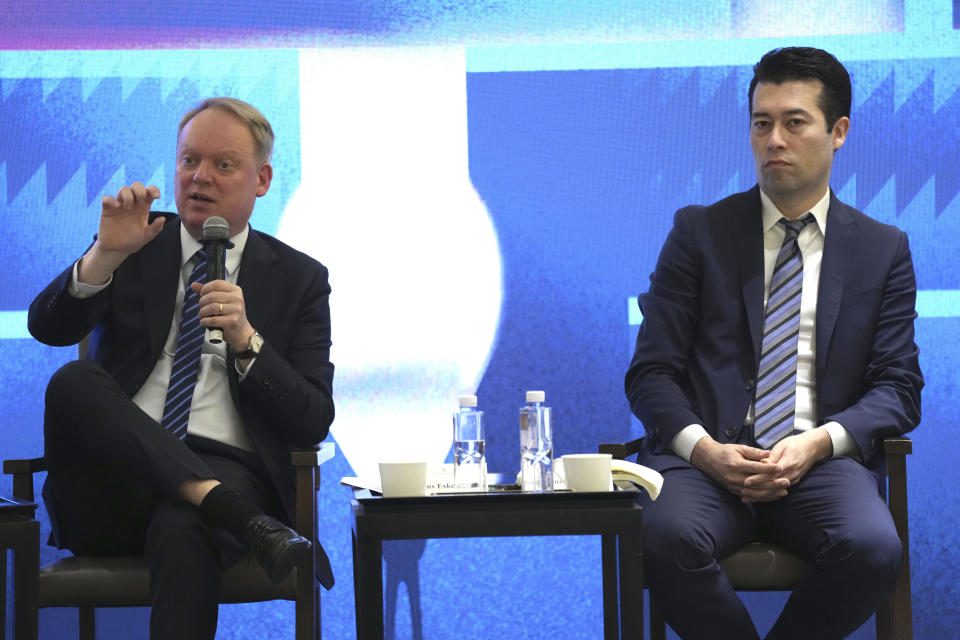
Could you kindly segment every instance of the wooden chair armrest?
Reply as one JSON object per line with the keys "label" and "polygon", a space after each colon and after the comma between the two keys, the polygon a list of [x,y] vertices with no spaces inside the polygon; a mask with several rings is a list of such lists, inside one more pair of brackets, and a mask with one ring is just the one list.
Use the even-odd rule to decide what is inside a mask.
{"label": "wooden chair armrest", "polygon": [[892,437],[883,439],[883,450],[887,456],[896,455],[903,456],[912,454],[912,439],[905,437]]}
{"label": "wooden chair armrest", "polygon": [[294,449],[291,453],[291,464],[295,467],[316,467],[330,460],[335,456],[336,450],[335,442],[322,442],[318,446]]}
{"label": "wooden chair armrest", "polygon": [[308,477],[312,477],[313,492],[319,491],[320,483],[320,465],[332,459],[337,451],[334,442],[323,442],[316,446],[296,449],[291,452],[291,463],[295,468],[297,476],[297,488],[299,492],[302,480],[304,488],[311,486],[305,482]]}
{"label": "wooden chair armrest", "polygon": [[906,455],[912,453],[912,441],[908,438],[899,437],[883,439],[883,448],[886,455],[887,485],[887,500],[889,508],[902,543],[905,545],[909,545],[907,483]]}
{"label": "wooden chair armrest", "polygon": [[[291,462],[295,470],[295,482],[294,527],[302,535],[311,541],[314,545],[318,545],[318,518],[317,495],[320,485],[321,472],[320,465],[332,459],[337,451],[334,442],[324,442],[315,447],[299,448],[291,451]],[[307,615],[301,612],[301,608],[310,608],[310,603],[317,596],[314,587],[317,571],[317,553],[312,553],[299,563],[297,577],[297,616]],[[312,594],[304,600],[300,594]]]}
{"label": "wooden chair armrest", "polygon": [[641,446],[642,438],[623,443],[601,443],[598,448],[599,453],[608,453],[612,455],[614,459],[625,459],[629,456],[637,454]]}
{"label": "wooden chair armrest", "polygon": [[3,473],[8,474],[33,473],[47,470],[45,459],[43,457],[30,459],[9,459],[3,461]]}
{"label": "wooden chair armrest", "polygon": [[44,458],[34,458],[32,459],[11,459],[3,461],[3,474],[13,475],[13,498],[34,503],[33,473],[47,471],[47,466]]}
{"label": "wooden chair armrest", "polygon": [[912,453],[912,441],[906,437],[885,438],[882,444],[886,458],[887,484],[886,491],[887,501],[902,547],[902,562],[896,585],[889,605],[884,605],[878,613],[878,629],[884,628],[890,631],[889,637],[902,638],[912,638],[912,613],[910,563],[910,545],[908,519],[907,480],[906,456]]}
{"label": "wooden chair armrest", "polygon": [[296,484],[295,491],[295,526],[300,533],[312,540],[316,539],[317,514],[316,493],[319,489],[321,476],[320,465],[332,459],[337,451],[334,442],[324,442],[315,447],[301,448],[296,449],[291,452],[291,462],[295,469]]}

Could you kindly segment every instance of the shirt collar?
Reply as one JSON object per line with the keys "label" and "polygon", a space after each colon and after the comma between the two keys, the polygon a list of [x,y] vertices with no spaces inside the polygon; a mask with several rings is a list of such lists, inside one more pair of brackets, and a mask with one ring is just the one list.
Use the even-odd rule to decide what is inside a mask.
{"label": "shirt collar", "polygon": [[[227,275],[231,274],[239,268],[242,255],[245,245],[249,235],[250,228],[248,223],[242,231],[230,239],[234,246],[226,251],[224,267]],[[191,236],[182,223],[180,227],[181,249],[181,267],[189,261],[196,252],[202,248],[201,242]]]}
{"label": "shirt collar", "polygon": [[[772,200],[760,189],[760,195],[762,207],[763,231],[765,233],[772,229],[783,216]],[[829,209],[830,197],[830,191],[829,187],[821,198],[810,210],[813,215],[821,234],[825,236],[827,214]]]}

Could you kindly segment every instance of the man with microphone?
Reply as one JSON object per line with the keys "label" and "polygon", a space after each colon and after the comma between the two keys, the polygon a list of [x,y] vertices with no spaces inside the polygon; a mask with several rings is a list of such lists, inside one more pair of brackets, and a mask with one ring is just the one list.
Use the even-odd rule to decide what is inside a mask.
{"label": "man with microphone", "polygon": [[[145,554],[151,574],[151,638],[215,638],[220,570],[251,552],[274,582],[283,579],[305,553],[318,553],[318,578],[328,589],[334,582],[326,556],[285,524],[292,521],[294,485],[289,450],[324,440],[334,416],[327,270],[320,263],[248,225],[257,198],[267,194],[272,179],[273,128],[256,107],[232,98],[208,98],[184,115],[179,128],[175,182],[176,214],[149,211],[160,189],[136,182],[103,199],[99,230],[89,250],[42,291],[29,308],[31,334],[46,345],[63,346],[90,339],[86,359],[69,363],[54,374],[47,389],[44,428],[48,474],[43,493],[52,524],[52,543],[78,554],[114,555]],[[206,339],[210,329],[219,330],[221,341]]]}

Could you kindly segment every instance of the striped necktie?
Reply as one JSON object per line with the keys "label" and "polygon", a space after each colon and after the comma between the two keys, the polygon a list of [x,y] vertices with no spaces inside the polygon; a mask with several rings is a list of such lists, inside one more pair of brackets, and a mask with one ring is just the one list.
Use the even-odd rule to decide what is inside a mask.
{"label": "striped necktie", "polygon": [[162,425],[179,438],[183,438],[186,434],[191,405],[200,364],[200,357],[205,336],[205,329],[200,325],[198,315],[198,295],[192,291],[190,285],[195,282],[200,282],[206,275],[207,261],[205,252],[201,249],[194,254],[191,259],[195,264],[185,288],[177,345],[164,407]]}
{"label": "striped necktie", "polygon": [[795,411],[799,329],[803,278],[803,257],[798,246],[797,237],[805,225],[815,219],[809,213],[799,219],[790,221],[782,218],[777,222],[785,227],[785,237],[777,257],[771,280],[764,322],[764,329],[756,390],[754,413],[754,432],[756,441],[761,448],[770,448],[777,442],[793,432]]}

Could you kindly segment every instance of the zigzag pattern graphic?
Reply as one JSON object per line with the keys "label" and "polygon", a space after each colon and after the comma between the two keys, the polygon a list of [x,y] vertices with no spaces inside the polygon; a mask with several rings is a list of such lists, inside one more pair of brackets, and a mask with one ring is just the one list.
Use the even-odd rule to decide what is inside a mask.
{"label": "zigzag pattern graphic", "polygon": [[300,125],[297,53],[274,55],[203,54],[137,57],[144,69],[143,78],[113,70],[108,60],[102,77],[94,64],[77,65],[69,53],[64,55],[64,69],[48,56],[37,68],[12,69],[10,60],[0,56],[0,122],[0,219],[6,232],[0,242],[0,255],[14,256],[32,246],[32,260],[12,260],[4,265],[9,273],[0,283],[0,309],[23,310],[48,278],[86,247],[95,232],[101,196],[135,180],[157,183],[163,195],[153,208],[170,210],[173,206],[173,182],[177,126],[182,113],[208,95],[233,95],[252,102],[270,118],[277,134],[274,157],[274,179],[269,196],[258,204],[258,228],[273,233],[284,207],[300,185]]}
{"label": "zigzag pattern graphic", "polygon": [[[6,131],[0,139],[0,161],[6,168],[8,205],[40,168],[45,168],[48,205],[84,163],[86,170],[86,193],[89,203],[98,197],[111,176],[124,165],[128,175],[150,176],[173,159],[170,132],[175,130],[177,114],[204,95],[192,81],[183,78],[174,92],[163,89],[159,78],[143,78],[125,98],[121,78],[103,78],[87,97],[80,77],[61,79],[45,98],[42,78],[0,79],[0,118]],[[898,216],[931,178],[935,178],[935,214],[940,215],[960,191],[960,175],[954,159],[960,136],[960,93],[956,89],[938,108],[934,108],[935,74],[931,71],[898,107],[894,105],[898,70],[893,70],[854,111],[854,130],[835,169],[834,184],[843,185],[856,174],[856,205],[862,207],[871,202],[892,177],[896,176],[896,207]],[[735,180],[739,189],[753,185],[753,168],[746,154],[736,153],[728,161],[716,155],[743,148],[747,121],[745,95],[750,69],[734,68],[726,69],[627,71],[624,85],[632,115],[658,129],[644,137],[641,164],[655,175],[662,174],[664,160],[676,155],[677,139],[698,145],[701,161],[685,179],[697,174],[703,194],[721,194]],[[731,116],[744,124],[729,127]],[[856,65],[851,65],[856,83]]]}
{"label": "zigzag pattern graphic", "polygon": [[933,176],[935,187],[935,214],[941,215],[960,190],[960,173],[956,160],[956,153],[960,123],[960,92],[954,91],[939,109],[934,108],[934,73],[930,72],[899,107],[895,107],[896,71],[891,71],[865,102],[854,111],[855,125],[848,147],[843,150],[854,157],[850,161],[838,164],[835,180],[841,185],[856,172],[856,198],[858,206],[864,206],[872,201],[890,179],[896,176],[896,209],[899,216]]}
{"label": "zigzag pattern graphic", "polygon": [[[58,80],[28,78],[0,78],[0,122],[4,122],[4,135],[0,137],[0,165],[6,168],[6,204],[10,204],[40,169],[45,170],[47,205],[51,203],[81,167],[85,168],[87,205],[99,198],[111,177],[122,167],[131,178],[145,180],[161,169],[168,176],[172,176],[175,150],[175,134],[180,114],[207,95],[237,95],[236,83],[221,81],[200,83],[184,77],[171,87],[171,80],[156,78],[131,79],[115,77],[96,79],[69,77]],[[263,91],[272,98],[266,102],[259,101],[257,106],[266,113],[298,110],[297,91],[285,99],[276,97],[278,91]],[[297,85],[296,75],[283,78],[263,78],[261,82],[268,89],[282,83]],[[55,86],[45,95],[45,87],[55,82]],[[298,159],[299,153],[297,148],[291,156]],[[283,131],[288,137],[298,131]]]}
{"label": "zigzag pattern graphic", "polygon": [[[865,98],[853,106],[853,129],[835,164],[832,182],[838,189],[855,177],[855,206],[866,208],[894,178],[896,215],[903,213],[933,177],[935,217],[941,215],[960,192],[960,170],[955,159],[960,137],[960,92],[957,88],[957,71],[945,71],[951,61],[938,61],[936,72],[928,61],[915,61],[896,68],[889,62],[850,64],[856,91],[859,71],[867,75],[885,74],[876,86],[867,85]],[[748,120],[746,94],[752,72],[749,67],[623,71],[625,108],[648,127],[640,132],[636,143],[642,145],[641,175],[657,178],[651,186],[670,194],[690,190],[692,180],[697,181],[702,201],[712,201],[735,189],[747,189],[755,183],[755,174],[747,145]],[[688,158],[694,154],[696,161],[678,170],[671,166],[670,158]],[[937,107],[938,93],[949,92]],[[918,72],[924,79],[914,86]]]}
{"label": "zigzag pattern graphic", "polygon": [[[894,224],[908,233],[921,289],[960,289],[953,240],[960,231],[960,165],[957,161],[957,150],[960,146],[960,77],[955,60],[905,62],[866,62],[849,65],[855,90],[851,131],[843,148],[837,154],[831,181],[840,198],[882,221]],[[658,146],[653,154],[677,154],[676,139],[694,146],[700,153],[683,152],[685,157],[693,159],[690,166],[668,172],[652,161],[644,171],[659,178],[649,189],[663,198],[686,191],[686,202],[712,202],[736,190],[749,189],[755,182],[755,173],[747,143],[747,116],[746,93],[753,70],[744,67],[731,69],[717,79],[718,70],[632,72],[671,78],[654,84],[654,91],[660,90],[661,114],[645,113],[641,116],[651,123],[665,123],[669,131],[660,139],[672,141],[670,147]],[[736,127],[713,125],[713,118],[736,117]],[[668,121],[672,111],[678,113],[676,123]],[[699,105],[693,109],[677,106],[689,104]],[[716,154],[732,154],[729,159]]]}
{"label": "zigzag pattern graphic", "polygon": [[[7,203],[12,202],[26,184],[43,166],[46,171],[47,205],[52,201],[83,164],[86,169],[86,196],[89,204],[101,195],[108,181],[123,165],[129,175],[142,176],[144,180],[173,159],[177,114],[182,105],[197,101],[200,97],[195,87],[184,81],[180,89],[164,99],[161,95],[161,80],[143,79],[125,99],[120,78],[104,78],[85,100],[81,78],[64,78],[45,99],[42,80],[36,77],[16,80],[0,79],[5,97],[0,104],[0,116],[8,133],[0,139],[0,162],[5,162],[7,173]],[[6,83],[14,83],[12,90],[7,91]]]}

